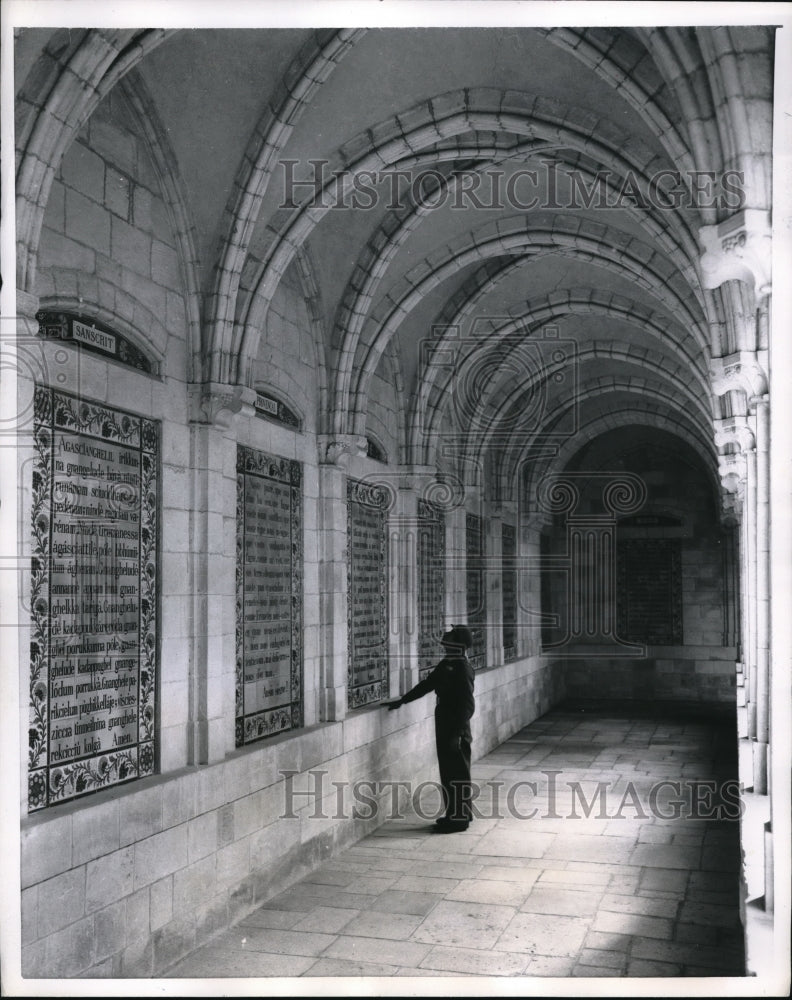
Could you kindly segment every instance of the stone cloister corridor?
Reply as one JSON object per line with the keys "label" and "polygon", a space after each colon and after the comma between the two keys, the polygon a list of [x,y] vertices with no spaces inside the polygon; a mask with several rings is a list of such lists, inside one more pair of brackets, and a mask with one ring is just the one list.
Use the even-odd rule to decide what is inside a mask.
{"label": "stone cloister corridor", "polygon": [[0,7],[2,121],[0,283],[0,846],[6,890],[0,933],[2,992],[7,995],[370,992],[618,994],[789,995],[792,898],[792,281],[792,3],[591,4],[367,2],[7,0]]}
{"label": "stone cloister corridor", "polygon": [[[183,978],[282,977],[499,977],[695,977],[688,989],[707,988],[701,977],[738,977],[744,974],[744,945],[739,913],[739,834],[735,787],[728,802],[728,781],[737,782],[733,714],[705,717],[667,707],[581,702],[564,704],[523,729],[475,763],[472,778],[480,786],[479,815],[467,832],[441,837],[431,831],[437,804],[429,787],[424,797],[394,805],[391,817],[373,833],[331,859],[169,968],[164,975]],[[715,789],[727,789],[727,799],[719,802]]]}

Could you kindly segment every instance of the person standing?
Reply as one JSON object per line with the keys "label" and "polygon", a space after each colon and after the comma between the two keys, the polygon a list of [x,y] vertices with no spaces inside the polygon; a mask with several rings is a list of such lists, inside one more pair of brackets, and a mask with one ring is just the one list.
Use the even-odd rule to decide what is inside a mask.
{"label": "person standing", "polygon": [[434,691],[437,697],[435,712],[435,730],[436,748],[445,813],[435,824],[436,832],[449,833],[467,829],[472,819],[471,796],[471,735],[470,722],[475,710],[474,687],[474,671],[466,654],[473,642],[471,630],[463,625],[454,625],[440,638],[446,654],[426,677],[399,699],[387,705],[391,711]]}

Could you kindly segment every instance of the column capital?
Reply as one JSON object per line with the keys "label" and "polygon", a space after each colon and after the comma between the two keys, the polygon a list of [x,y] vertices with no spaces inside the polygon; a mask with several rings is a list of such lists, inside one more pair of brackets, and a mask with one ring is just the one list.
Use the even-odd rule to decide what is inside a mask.
{"label": "column capital", "polygon": [[769,295],[771,290],[771,230],[769,212],[755,209],[745,209],[718,224],[699,228],[699,240],[702,250],[700,261],[704,288],[715,289],[728,280],[739,280],[748,284],[759,299]]}
{"label": "column capital", "polygon": [[745,492],[748,472],[747,456],[755,451],[756,441],[747,416],[738,416],[714,419],[714,441],[718,449],[731,448],[728,452],[721,451],[718,456],[718,468],[721,485],[721,495],[722,507],[725,514],[732,514],[740,509]]}
{"label": "column capital", "polygon": [[351,459],[358,457],[365,457],[367,453],[367,441],[365,435],[345,434],[333,434],[331,435],[319,435],[318,441],[319,457],[320,464],[335,466],[341,469],[346,469]]}
{"label": "column capital", "polygon": [[716,396],[722,396],[731,391],[737,390],[743,392],[749,400],[755,397],[763,397],[767,392],[768,381],[766,372],[756,353],[751,351],[738,351],[730,355],[712,359],[710,363],[710,379],[713,391]]}
{"label": "column capital", "polygon": [[755,449],[755,436],[746,416],[732,416],[723,418],[715,418],[713,422],[714,428],[714,441],[717,448],[722,448],[732,445],[737,445],[742,454]]}
{"label": "column capital", "polygon": [[240,414],[251,417],[255,412],[256,391],[248,386],[211,382],[193,384],[190,388],[193,404],[193,412],[192,423],[209,424],[221,430],[226,430],[230,428],[235,417]]}
{"label": "column capital", "polygon": [[718,468],[723,496],[733,496],[739,500],[744,496],[747,479],[747,452],[733,452],[726,454],[718,455]]}

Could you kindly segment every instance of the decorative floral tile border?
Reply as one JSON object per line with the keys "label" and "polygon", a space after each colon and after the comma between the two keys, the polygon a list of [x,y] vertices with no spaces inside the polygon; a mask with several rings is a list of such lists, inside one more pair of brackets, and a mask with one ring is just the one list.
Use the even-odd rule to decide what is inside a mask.
{"label": "decorative floral tile border", "polygon": [[[34,461],[32,479],[31,629],[28,745],[28,808],[30,812],[154,772],[156,763],[156,698],[158,667],[159,438],[159,422],[44,386],[36,386],[34,408]],[[140,473],[137,485],[138,569],[136,581],[139,607],[137,639],[137,742],[121,749],[81,755],[80,759],[57,765],[50,759],[49,721],[51,693],[52,623],[50,590],[53,573],[53,528],[58,500],[53,487],[55,464],[59,455],[57,435],[87,436],[101,443],[115,444],[137,453]],[[115,634],[107,647],[121,650],[123,641]],[[135,489],[125,485],[126,503],[135,499]]]}

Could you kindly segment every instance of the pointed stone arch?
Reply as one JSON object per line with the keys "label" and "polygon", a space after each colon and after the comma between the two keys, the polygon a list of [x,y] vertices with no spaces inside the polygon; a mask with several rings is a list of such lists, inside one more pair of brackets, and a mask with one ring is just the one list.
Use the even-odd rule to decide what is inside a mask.
{"label": "pointed stone arch", "polygon": [[[572,148],[592,157],[619,175],[632,174],[647,184],[653,168],[666,164],[660,155],[630,136],[612,129],[607,143],[592,138],[597,122],[587,113],[541,97],[482,89],[451,93],[429,100],[368,130],[343,147],[327,174],[333,178],[319,204],[308,203],[291,213],[280,213],[272,222],[267,253],[253,281],[247,301],[238,304],[235,328],[216,331],[221,340],[213,345],[213,377],[222,380],[229,376],[244,382],[254,348],[261,311],[265,310],[276,285],[296,250],[330,209],[351,187],[356,171],[378,170],[415,155],[437,143],[471,131],[510,132],[520,136]],[[671,214],[693,242],[695,238],[688,221],[675,209]]]}
{"label": "pointed stone arch", "polygon": [[31,113],[34,125],[20,129],[24,146],[18,150],[18,164],[16,176],[17,287],[30,294],[35,294],[35,272],[42,223],[53,180],[69,145],[102,98],[150,51],[168,37],[170,31],[158,29],[141,31],[96,29],[85,33],[61,63],[50,54],[44,59],[50,63],[48,71],[32,73],[33,85],[27,99],[33,106]]}

